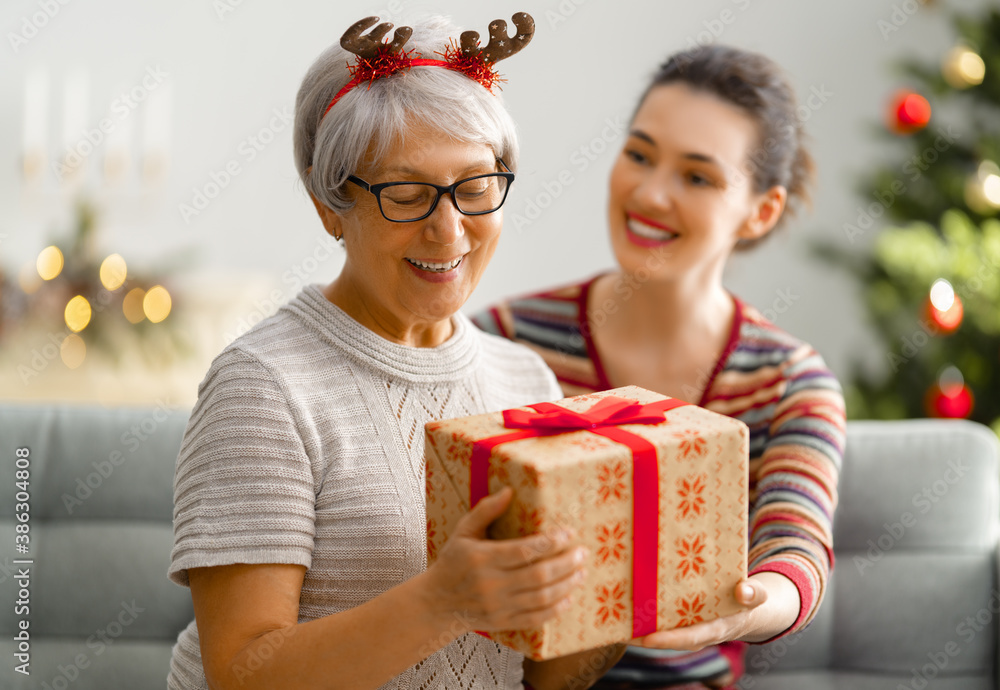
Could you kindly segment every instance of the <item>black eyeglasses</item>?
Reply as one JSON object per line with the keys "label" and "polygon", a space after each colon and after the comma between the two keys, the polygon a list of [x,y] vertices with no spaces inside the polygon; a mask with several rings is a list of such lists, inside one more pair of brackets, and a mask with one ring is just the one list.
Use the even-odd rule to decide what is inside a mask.
{"label": "black eyeglasses", "polygon": [[497,159],[507,172],[498,172],[480,175],[460,180],[448,186],[441,186],[429,183],[411,182],[389,182],[372,185],[351,174],[347,179],[375,196],[382,214],[390,222],[412,222],[422,220],[433,213],[442,195],[449,193],[459,213],[472,216],[493,213],[502,206],[515,176],[501,159]]}

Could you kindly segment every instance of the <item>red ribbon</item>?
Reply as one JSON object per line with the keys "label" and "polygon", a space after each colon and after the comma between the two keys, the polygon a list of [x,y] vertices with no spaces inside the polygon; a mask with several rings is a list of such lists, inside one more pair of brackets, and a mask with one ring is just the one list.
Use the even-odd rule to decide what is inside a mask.
{"label": "red ribbon", "polygon": [[627,424],[658,424],[664,421],[666,411],[690,404],[673,398],[646,404],[609,395],[584,412],[576,412],[551,403],[542,403],[528,406],[534,413],[521,409],[504,410],[503,415],[505,427],[518,430],[477,441],[473,444],[470,484],[470,508],[487,495],[489,461],[493,448],[504,443],[523,439],[557,435],[580,430],[587,430],[628,446],[633,452],[633,637],[640,637],[656,631],[659,505],[659,480],[656,448],[647,439],[618,427]]}

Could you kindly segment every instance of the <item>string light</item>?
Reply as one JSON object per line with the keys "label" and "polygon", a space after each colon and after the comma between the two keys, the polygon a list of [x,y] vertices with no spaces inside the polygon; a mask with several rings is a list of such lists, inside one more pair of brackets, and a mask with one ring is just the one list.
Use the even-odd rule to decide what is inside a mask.
{"label": "string light", "polygon": [[51,280],[57,277],[61,272],[64,265],[64,258],[60,249],[54,245],[44,248],[38,255],[36,262],[36,268],[39,275],[43,280]]}
{"label": "string light", "polygon": [[985,63],[979,55],[966,46],[960,45],[953,48],[945,57],[942,63],[942,74],[949,85],[957,89],[963,89],[981,84],[985,76]]}
{"label": "string light", "polygon": [[146,293],[143,299],[143,311],[150,322],[155,323],[162,322],[169,314],[171,309],[172,303],[170,295],[164,287],[158,285],[149,289]]}
{"label": "string light", "polygon": [[112,254],[105,258],[101,265],[99,273],[101,282],[107,290],[112,291],[116,290],[125,282],[127,275],[127,267],[123,258],[118,254]]}
{"label": "string light", "polygon": [[990,215],[1000,209],[1000,169],[994,161],[984,160],[980,164],[974,174],[967,179],[965,189],[965,201],[971,209],[983,215]]}
{"label": "string light", "polygon": [[930,290],[926,307],[929,317],[945,334],[953,332],[961,324],[964,314],[964,307],[961,300],[955,293],[953,286],[946,279],[940,278],[934,282]]}
{"label": "string light", "polygon": [[933,284],[930,290],[930,300],[934,307],[940,311],[946,311],[951,308],[955,300],[955,293],[953,287],[950,282],[944,279],[938,279]]}
{"label": "string light", "polygon": [[88,300],[79,294],[68,301],[64,311],[64,316],[67,327],[74,332],[78,332],[84,329],[89,324],[92,314],[92,310]]}
{"label": "string light", "polygon": [[74,333],[68,335],[62,342],[60,349],[60,356],[64,364],[70,369],[76,369],[82,364],[86,356],[86,345],[83,339],[78,335]]}
{"label": "string light", "polygon": [[143,303],[146,292],[143,288],[136,287],[129,291],[124,298],[122,307],[124,315],[129,322],[133,324],[138,324],[146,318],[143,308]]}
{"label": "string light", "polygon": [[22,268],[18,276],[18,281],[21,288],[25,293],[30,295],[37,291],[44,281],[41,278],[37,270],[37,267],[27,262]]}

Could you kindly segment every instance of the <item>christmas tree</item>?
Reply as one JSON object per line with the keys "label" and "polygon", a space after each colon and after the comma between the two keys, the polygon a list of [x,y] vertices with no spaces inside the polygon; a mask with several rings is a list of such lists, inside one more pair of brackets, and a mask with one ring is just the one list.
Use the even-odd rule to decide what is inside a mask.
{"label": "christmas tree", "polygon": [[865,200],[842,230],[847,240],[823,245],[820,254],[851,270],[862,282],[871,323],[883,345],[884,378],[875,379],[859,362],[845,384],[849,414],[855,418],[965,417],[990,425],[1000,434],[1000,218],[1000,10],[990,9],[984,16],[955,18],[956,42],[952,49],[931,62],[913,60],[903,63],[903,87],[891,100],[881,136],[897,139],[900,156],[865,180],[861,191]]}

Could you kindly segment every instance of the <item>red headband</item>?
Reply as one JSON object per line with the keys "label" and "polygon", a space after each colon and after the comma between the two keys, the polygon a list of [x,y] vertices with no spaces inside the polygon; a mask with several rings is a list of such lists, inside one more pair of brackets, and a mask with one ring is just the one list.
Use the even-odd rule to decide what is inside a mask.
{"label": "red headband", "polygon": [[378,24],[367,36],[361,34],[378,21],[378,17],[368,17],[357,22],[346,31],[341,40],[341,47],[357,55],[355,64],[347,66],[353,78],[333,98],[324,112],[324,117],[335,104],[352,89],[366,81],[370,83],[416,66],[437,66],[460,72],[480,83],[492,93],[492,87],[503,80],[493,68],[493,64],[520,51],[533,38],[534,24],[531,15],[521,12],[512,17],[518,32],[513,38],[508,36],[506,22],[498,19],[490,24],[490,40],[486,48],[479,48],[479,32],[467,31],[462,33],[460,46],[450,43],[443,53],[437,53],[444,59],[413,58],[414,50],[406,51],[402,48],[412,33],[411,27],[401,27],[395,31],[393,39],[390,43],[383,43],[382,38],[394,26],[389,23]]}

